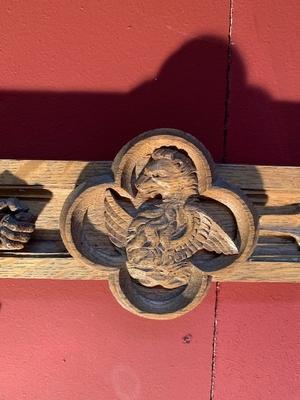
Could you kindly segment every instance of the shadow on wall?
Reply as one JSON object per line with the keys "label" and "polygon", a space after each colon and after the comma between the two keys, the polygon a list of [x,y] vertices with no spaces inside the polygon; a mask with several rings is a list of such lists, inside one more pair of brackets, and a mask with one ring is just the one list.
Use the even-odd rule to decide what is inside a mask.
{"label": "shadow on wall", "polygon": [[0,154],[0,158],[43,159],[68,159],[97,160],[112,159],[123,144],[139,133],[158,127],[171,127],[187,131],[198,137],[211,152],[216,161],[221,161],[224,156],[224,136],[225,104],[229,99],[228,132],[227,161],[261,163],[287,163],[287,151],[290,165],[299,163],[299,148],[300,112],[300,104],[274,101],[263,89],[247,86],[245,66],[237,49],[233,47],[231,80],[232,87],[227,94],[226,85],[227,65],[228,61],[227,44],[223,39],[210,36],[203,36],[187,42],[166,60],[156,77],[143,83],[128,93],[102,92],[98,93],[78,92],[59,93],[51,92],[30,92],[4,91],[0,92],[0,125],[2,140]]}

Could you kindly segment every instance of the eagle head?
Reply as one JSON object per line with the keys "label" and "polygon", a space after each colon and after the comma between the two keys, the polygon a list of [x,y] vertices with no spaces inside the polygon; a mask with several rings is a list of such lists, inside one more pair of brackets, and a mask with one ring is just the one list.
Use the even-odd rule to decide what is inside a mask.
{"label": "eagle head", "polygon": [[155,150],[150,159],[139,176],[135,184],[138,193],[138,197],[145,199],[152,198],[158,195],[161,195],[163,199],[172,198],[187,197],[193,194],[197,193],[197,179],[195,166],[189,157],[182,152],[172,147],[162,147]]}

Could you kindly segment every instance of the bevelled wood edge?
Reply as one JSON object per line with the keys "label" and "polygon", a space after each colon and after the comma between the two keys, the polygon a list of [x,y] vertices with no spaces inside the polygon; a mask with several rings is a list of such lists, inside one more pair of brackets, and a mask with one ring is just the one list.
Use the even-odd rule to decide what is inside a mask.
{"label": "bevelled wood edge", "polygon": [[[86,266],[69,256],[62,257],[54,256],[39,256],[41,257],[20,255],[20,256],[5,257],[1,256],[0,261],[0,279],[36,279],[71,280],[107,280],[107,275],[98,269]],[[287,262],[246,262],[237,266],[234,272],[229,270],[219,271],[211,273],[213,282],[255,282],[300,283],[300,267],[299,263]]]}

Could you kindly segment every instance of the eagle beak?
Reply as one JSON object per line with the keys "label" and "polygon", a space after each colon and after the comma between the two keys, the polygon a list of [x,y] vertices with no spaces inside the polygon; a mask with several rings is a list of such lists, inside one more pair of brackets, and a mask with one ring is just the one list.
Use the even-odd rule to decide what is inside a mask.
{"label": "eagle beak", "polygon": [[137,193],[135,197],[134,204],[136,208],[139,208],[144,202],[147,198],[148,197],[147,190],[147,184],[150,180],[151,182],[151,177],[149,177],[145,175],[141,174],[143,175],[140,175],[135,184],[136,190],[137,188]]}
{"label": "eagle beak", "polygon": [[140,175],[135,184],[136,188],[138,191],[142,191],[142,188],[145,183],[149,182],[149,181],[151,178],[143,174],[141,175]]}

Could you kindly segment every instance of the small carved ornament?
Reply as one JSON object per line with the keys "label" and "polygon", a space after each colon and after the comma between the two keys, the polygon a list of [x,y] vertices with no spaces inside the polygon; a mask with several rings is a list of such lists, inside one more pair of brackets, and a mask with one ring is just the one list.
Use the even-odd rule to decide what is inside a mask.
{"label": "small carved ornament", "polygon": [[9,250],[11,251],[23,249],[25,245],[29,240],[35,228],[34,219],[33,215],[29,211],[29,209],[25,206],[16,198],[8,198],[6,199],[0,199],[0,250]]}

